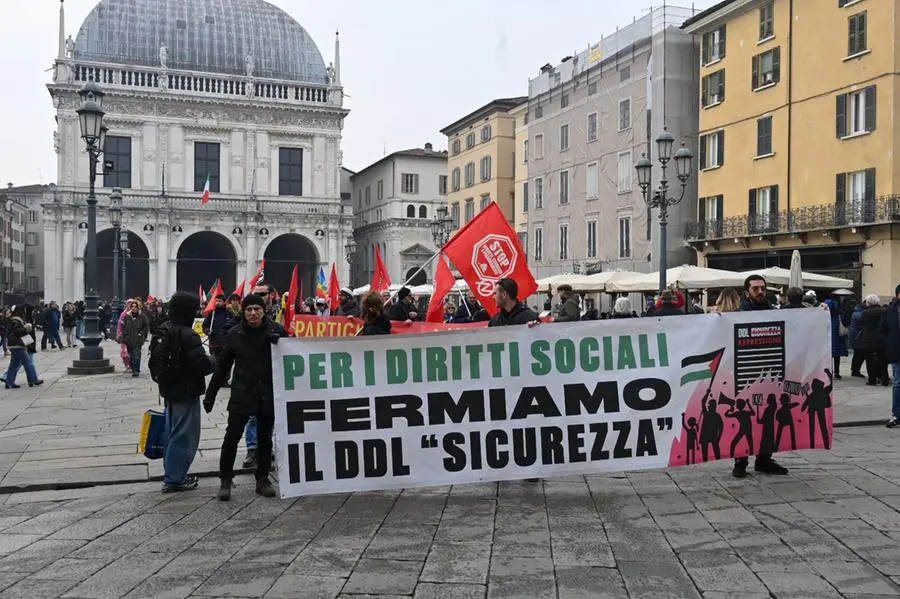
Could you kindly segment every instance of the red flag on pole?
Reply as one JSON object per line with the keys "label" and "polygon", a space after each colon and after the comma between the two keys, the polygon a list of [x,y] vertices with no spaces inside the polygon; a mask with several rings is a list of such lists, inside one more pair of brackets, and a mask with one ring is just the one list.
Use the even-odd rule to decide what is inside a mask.
{"label": "red flag on pole", "polygon": [[538,286],[527,264],[527,257],[519,242],[516,234],[496,203],[492,203],[466,225],[444,246],[443,251],[467,281],[471,291],[491,315],[498,313],[493,294],[496,281],[503,278],[513,279],[518,285],[520,300],[527,298],[537,290]]}
{"label": "red flag on pole", "polygon": [[241,297],[243,297],[246,284],[246,279],[242,280],[239,286],[234,289],[233,295],[237,295]]}
{"label": "red flag on pole", "polygon": [[388,290],[391,284],[391,280],[387,269],[382,257],[379,245],[375,243],[375,269],[370,286],[370,290],[378,292]]}
{"label": "red flag on pole", "polygon": [[328,297],[330,310],[334,313],[338,308],[340,304],[339,295],[340,291],[340,287],[336,272],[336,266],[333,262],[328,287]]}
{"label": "red flag on pole", "polygon": [[438,257],[438,263],[435,276],[433,294],[430,301],[426,318],[426,322],[434,322],[439,323],[443,322],[444,300],[453,288],[455,282],[455,278],[447,264],[445,259],[442,255]]}
{"label": "red flag on pole", "polygon": [[288,293],[287,305],[286,307],[284,324],[289,336],[293,336],[293,328],[292,324],[294,319],[295,309],[299,291],[298,278],[298,265],[294,265]]}
{"label": "red flag on pole", "polygon": [[261,262],[257,272],[250,280],[249,288],[246,291],[246,295],[252,292],[254,288],[262,282],[264,278],[264,273],[266,261],[264,258]]}
{"label": "red flag on pole", "polygon": [[220,295],[224,294],[222,286],[221,279],[217,279],[217,281],[205,308],[202,314],[205,316],[213,312],[216,306],[216,298]]}

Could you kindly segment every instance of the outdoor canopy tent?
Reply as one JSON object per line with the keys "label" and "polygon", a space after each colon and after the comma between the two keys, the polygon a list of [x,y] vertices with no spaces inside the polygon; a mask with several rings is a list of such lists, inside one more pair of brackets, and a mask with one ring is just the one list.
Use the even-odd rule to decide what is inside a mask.
{"label": "outdoor canopy tent", "polygon": [[[425,285],[415,286],[410,286],[409,288],[413,295],[417,296],[422,295],[433,295],[433,286],[429,284]],[[371,285],[367,285],[354,289],[353,292],[355,296],[360,296],[369,291]],[[389,287],[389,291],[393,293],[401,289],[402,285],[400,284],[393,284]]]}
{"label": "outdoor canopy tent", "polygon": [[[742,288],[746,275],[730,271],[687,265],[667,269],[666,278],[668,286],[675,285],[681,289],[704,289],[729,287]],[[627,278],[614,279],[606,283],[606,291],[624,293],[657,291],[659,283],[659,272],[655,272]]]}
{"label": "outdoor canopy tent", "polygon": [[[813,273],[806,272],[802,272],[802,276],[803,288],[830,289],[849,289],[853,287],[854,283],[852,280]],[[763,277],[767,283],[782,286],[788,286],[790,283],[790,270],[779,267],[769,267],[763,269],[746,271],[740,274],[745,277],[753,274],[757,274]]]}
{"label": "outdoor canopy tent", "polygon": [[603,290],[603,284],[593,279],[592,276],[573,274],[559,274],[537,280],[538,288],[537,292],[541,293],[554,292],[561,285],[566,284],[570,285],[575,292],[595,292]]}

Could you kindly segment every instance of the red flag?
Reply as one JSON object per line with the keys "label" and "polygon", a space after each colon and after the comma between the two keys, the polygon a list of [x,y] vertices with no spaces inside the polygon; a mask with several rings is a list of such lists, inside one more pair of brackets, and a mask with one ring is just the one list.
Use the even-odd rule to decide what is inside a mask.
{"label": "red flag", "polygon": [[289,336],[293,336],[293,328],[292,324],[294,319],[295,309],[299,291],[298,286],[298,265],[294,265],[288,293],[287,306],[286,306],[284,323]]}
{"label": "red flag", "polygon": [[260,264],[260,265],[256,274],[251,278],[250,282],[249,287],[246,291],[247,294],[251,293],[255,287],[263,281],[264,277],[264,273],[266,261],[264,258]]}
{"label": "red flag", "polygon": [[217,279],[216,284],[212,292],[209,300],[203,312],[204,317],[205,316],[213,312],[216,306],[216,299],[219,295],[223,295],[223,290],[222,286],[221,279]]}
{"label": "red flag", "polygon": [[444,246],[443,251],[464,277],[472,292],[491,315],[499,312],[493,296],[495,284],[501,278],[513,279],[518,285],[518,299],[525,299],[537,290],[538,286],[527,264],[527,257],[520,244],[516,234],[496,203],[492,203],[463,228]]}
{"label": "red flag", "polygon": [[375,269],[370,286],[370,290],[375,291],[383,291],[388,290],[391,284],[391,280],[387,269],[382,257],[379,245],[375,243]]}
{"label": "red flag", "polygon": [[246,284],[246,279],[242,280],[239,286],[234,289],[233,295],[237,295],[241,297],[245,296],[244,295],[244,291]]}
{"label": "red flag", "polygon": [[426,322],[432,322],[439,323],[443,322],[444,300],[448,294],[453,289],[455,282],[455,278],[447,264],[442,253],[438,258],[438,263],[434,281],[434,287],[433,294],[430,301],[426,318]]}
{"label": "red flag", "polygon": [[333,262],[328,287],[328,295],[329,305],[332,312],[335,312],[338,308],[340,304],[339,295],[340,291],[340,287],[336,272],[336,266]]}

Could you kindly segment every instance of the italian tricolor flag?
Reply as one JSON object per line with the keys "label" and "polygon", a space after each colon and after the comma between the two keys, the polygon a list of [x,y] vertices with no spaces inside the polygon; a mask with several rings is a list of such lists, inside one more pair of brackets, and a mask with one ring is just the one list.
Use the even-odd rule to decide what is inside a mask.
{"label": "italian tricolor flag", "polygon": [[210,177],[208,173],[201,200],[201,205],[204,205],[208,203],[210,199]]}
{"label": "italian tricolor flag", "polygon": [[691,356],[687,357],[682,360],[682,369],[681,386],[705,380],[714,379],[724,353],[724,348],[704,354]]}

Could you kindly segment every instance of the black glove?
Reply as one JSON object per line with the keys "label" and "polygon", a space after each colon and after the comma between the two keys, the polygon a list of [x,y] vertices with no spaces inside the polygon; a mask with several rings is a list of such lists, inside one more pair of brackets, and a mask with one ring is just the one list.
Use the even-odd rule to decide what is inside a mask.
{"label": "black glove", "polygon": [[208,395],[204,397],[203,404],[204,409],[206,413],[210,413],[214,407],[215,401],[215,396]]}
{"label": "black glove", "polygon": [[276,334],[273,334],[269,335],[269,340],[271,344],[275,345],[279,342],[280,335]]}

